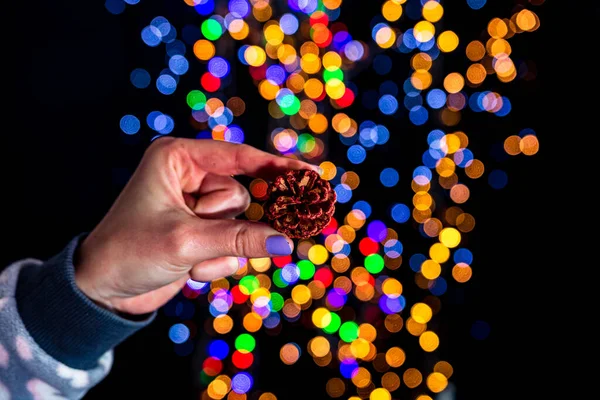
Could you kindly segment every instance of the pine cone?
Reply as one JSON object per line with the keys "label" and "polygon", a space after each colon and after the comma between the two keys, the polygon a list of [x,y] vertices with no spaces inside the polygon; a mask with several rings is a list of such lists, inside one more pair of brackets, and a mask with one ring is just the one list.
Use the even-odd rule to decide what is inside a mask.
{"label": "pine cone", "polygon": [[271,226],[278,231],[286,234],[291,238],[305,239],[318,234],[328,225],[335,210],[336,193],[331,187],[329,182],[321,178],[316,172],[308,170],[291,170],[282,175],[277,177],[270,186],[268,191],[269,197],[264,206],[265,214]]}

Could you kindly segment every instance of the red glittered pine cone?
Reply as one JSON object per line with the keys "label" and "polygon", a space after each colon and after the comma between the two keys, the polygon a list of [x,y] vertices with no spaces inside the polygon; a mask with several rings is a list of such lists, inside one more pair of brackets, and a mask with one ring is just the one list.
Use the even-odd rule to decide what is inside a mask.
{"label": "red glittered pine cone", "polygon": [[319,234],[329,223],[335,210],[336,194],[329,182],[321,178],[317,172],[309,170],[291,170],[282,175],[277,177],[269,187],[268,191],[269,197],[264,206],[265,214],[271,226],[278,231],[283,233],[292,238],[304,239]]}

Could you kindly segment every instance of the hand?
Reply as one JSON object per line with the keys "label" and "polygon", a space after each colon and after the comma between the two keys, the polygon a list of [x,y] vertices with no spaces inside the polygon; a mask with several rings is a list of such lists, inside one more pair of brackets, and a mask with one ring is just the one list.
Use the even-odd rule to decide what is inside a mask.
{"label": "hand", "polygon": [[269,154],[249,146],[208,140],[170,138],[158,138],[148,149],[132,177],[107,214],[80,246],[75,264],[75,282],[88,297],[107,308],[130,314],[142,314],[156,310],[176,294],[189,278],[205,282],[234,274],[238,268],[238,257],[265,257],[291,254],[294,242],[265,224],[232,219],[246,210],[250,201],[249,192],[230,175],[246,175],[271,179],[289,169],[318,169],[310,164]]}

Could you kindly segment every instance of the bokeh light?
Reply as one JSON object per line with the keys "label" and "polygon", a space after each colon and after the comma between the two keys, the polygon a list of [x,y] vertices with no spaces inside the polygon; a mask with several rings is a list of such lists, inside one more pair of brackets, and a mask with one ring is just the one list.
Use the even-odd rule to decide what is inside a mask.
{"label": "bokeh light", "polygon": [[[535,79],[535,68],[514,56],[522,44],[511,40],[514,36],[536,31],[541,26],[533,2],[523,3],[513,13],[472,22],[481,28],[481,35],[468,36],[452,21],[459,6],[434,0],[385,0],[377,5],[378,15],[366,16],[366,4],[354,2],[349,8],[369,34],[362,37],[349,29],[341,9],[351,3],[340,0],[289,0],[280,4],[266,0],[183,0],[195,22],[179,29],[162,15],[143,24],[136,39],[146,51],[159,52],[163,65],[128,70],[132,91],[144,95],[151,93],[187,110],[194,138],[242,143],[249,137],[260,140],[260,131],[249,118],[261,110],[268,121],[267,148],[273,153],[321,166],[320,176],[331,183],[339,202],[332,220],[318,236],[296,242],[293,256],[240,259],[240,268],[233,276],[208,283],[189,281],[182,292],[190,306],[174,305],[172,315],[181,319],[167,331],[178,355],[191,354],[199,329],[211,334],[201,365],[202,399],[244,399],[275,400],[280,396],[268,387],[254,388],[263,332],[279,347],[279,360],[289,372],[307,359],[328,376],[324,387],[314,389],[335,398],[386,400],[402,397],[397,390],[411,391],[410,398],[425,400],[443,396],[455,371],[450,361],[439,361],[440,350],[447,346],[438,315],[455,289],[468,284],[478,270],[469,234],[477,229],[474,202],[482,195],[476,184],[493,194],[511,184],[502,160],[535,155],[540,151],[540,138],[532,128],[507,129],[504,136],[462,128],[473,117],[504,130],[514,111],[511,95],[504,94],[501,86]],[[137,116],[143,116],[152,138],[174,133],[180,115],[158,106],[154,110],[122,112],[119,129],[132,140],[146,135]],[[252,200],[242,216],[251,221],[265,222],[264,208],[270,182],[257,177],[247,186]],[[491,334],[490,325],[477,316],[466,329],[473,340],[484,340]],[[192,317],[196,299],[208,302],[209,321],[195,327]],[[104,7],[112,14],[121,14],[138,0],[107,0]],[[472,15],[484,15],[486,0],[464,0],[463,8]],[[240,79],[255,87],[260,103],[239,90]],[[491,161],[482,144],[492,137],[499,143]],[[311,339],[303,343],[286,334],[293,329],[303,330]],[[418,149],[399,146],[408,137]],[[366,86],[361,79],[363,72],[372,76]]]}

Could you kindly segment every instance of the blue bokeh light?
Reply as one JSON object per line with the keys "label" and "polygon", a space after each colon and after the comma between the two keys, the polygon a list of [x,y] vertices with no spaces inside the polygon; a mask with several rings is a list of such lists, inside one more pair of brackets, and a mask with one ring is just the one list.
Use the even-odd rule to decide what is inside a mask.
{"label": "blue bokeh light", "polygon": [[190,332],[189,328],[185,325],[181,323],[177,323],[170,327],[168,335],[171,341],[178,344],[182,343],[188,340],[189,336],[190,336]]}
{"label": "blue bokeh light", "polygon": [[140,129],[140,122],[138,118],[132,115],[126,115],[121,118],[120,123],[120,127],[123,132],[128,135],[132,135],[138,133]]}
{"label": "blue bokeh light", "polygon": [[365,160],[366,156],[366,151],[363,146],[358,145],[354,145],[350,147],[349,147],[347,151],[347,156],[350,162],[354,164],[359,164],[363,162]]}
{"label": "blue bokeh light", "polygon": [[380,176],[380,180],[384,187],[392,187],[396,185],[398,183],[399,179],[399,175],[397,171],[393,168],[386,168],[381,171]]}
{"label": "blue bokeh light", "polygon": [[186,73],[188,71],[189,67],[189,63],[187,59],[183,56],[178,54],[173,56],[169,59],[169,67],[172,72],[177,75],[182,75]]}
{"label": "blue bokeh light", "polygon": [[398,203],[391,207],[391,216],[394,221],[399,223],[403,223],[407,222],[411,215],[410,209],[406,205],[401,203]]}

